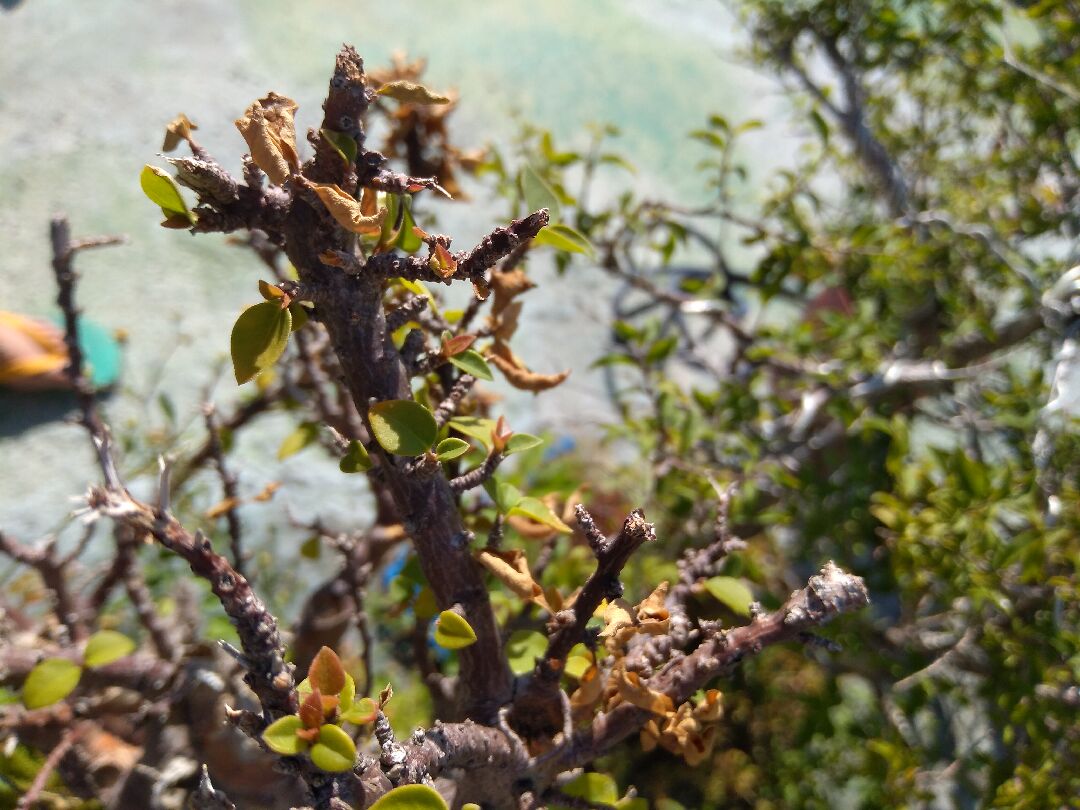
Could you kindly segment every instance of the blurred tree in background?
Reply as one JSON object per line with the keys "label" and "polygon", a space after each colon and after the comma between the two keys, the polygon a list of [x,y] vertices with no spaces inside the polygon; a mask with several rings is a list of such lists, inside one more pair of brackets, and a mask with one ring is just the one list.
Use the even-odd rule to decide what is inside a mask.
{"label": "blurred tree in background", "polygon": [[[451,145],[447,99],[421,87],[423,64],[403,61],[366,76],[389,170],[356,132],[327,124],[349,83],[335,75],[309,163],[296,156],[288,98],[268,96],[238,122],[252,151],[241,186],[198,146],[185,119],[171,124],[174,148],[187,139],[193,156],[172,160],[181,183],[200,197],[191,211],[162,169],[146,178],[171,227],[239,232],[273,277],[233,331],[237,379],[256,377],[257,391],[232,414],[206,413],[206,444],[176,464],[165,519],[126,494],[103,454],[106,488],[90,492],[91,507],[117,521],[115,562],[81,597],[65,584],[77,561],[5,537],[5,552],[38,570],[46,587],[11,597],[4,682],[11,687],[3,777],[9,803],[29,790],[128,807],[150,795],[224,808],[198,765],[241,807],[278,802],[365,806],[392,786],[432,778],[453,807],[472,800],[486,807],[1071,807],[1080,793],[1080,608],[1076,345],[1080,196],[1080,8],[1071,3],[742,2],[738,8],[752,42],[746,61],[784,82],[804,144],[790,166],[763,180],[753,173],[760,123],[707,114],[692,136],[710,150],[700,168],[704,204],[641,194],[612,127],[598,126],[579,143],[561,145],[536,121],[515,144],[476,152]],[[618,420],[576,449],[509,431],[480,377],[537,393],[562,383],[563,374],[528,368],[529,346],[511,342],[532,282],[528,266],[548,254],[588,298],[604,273],[614,282],[609,352],[599,361]],[[343,472],[369,471],[374,523],[345,533],[307,524],[302,555],[341,554],[342,568],[323,584],[246,550],[227,453],[244,428],[272,409],[295,413],[296,432],[282,438],[282,459],[323,448],[342,457]],[[437,232],[439,187],[504,198],[510,224],[464,255]],[[828,593],[827,560],[864,580],[873,602],[825,631],[787,622],[799,600]],[[274,640],[220,582],[245,573],[289,632],[287,657],[310,678],[296,690]],[[60,701],[28,701],[24,682],[43,658],[82,662],[44,675],[80,690]],[[188,485],[202,465],[217,466],[225,495],[210,513],[196,508]],[[118,437],[127,479],[145,473],[161,447],[129,435]],[[381,341],[347,337],[382,321],[410,390],[382,367]],[[196,585],[174,558],[139,549],[147,532],[211,583]],[[432,291],[451,280],[472,281],[475,297],[446,301]],[[93,666],[87,637],[126,655]],[[282,777],[244,733],[288,758]],[[358,726],[359,760],[332,728]],[[331,754],[346,758],[360,786],[347,784]],[[146,639],[138,653],[102,629]],[[294,622],[280,612],[299,591],[303,603]],[[484,585],[460,598],[454,576]],[[229,560],[200,546],[200,526]],[[632,513],[639,507],[655,525],[655,540]],[[100,442],[91,400],[83,417]],[[439,553],[443,523],[457,539]],[[323,683],[333,706],[309,697]],[[398,696],[374,695],[388,679]],[[573,335],[550,336],[573,352]]]}

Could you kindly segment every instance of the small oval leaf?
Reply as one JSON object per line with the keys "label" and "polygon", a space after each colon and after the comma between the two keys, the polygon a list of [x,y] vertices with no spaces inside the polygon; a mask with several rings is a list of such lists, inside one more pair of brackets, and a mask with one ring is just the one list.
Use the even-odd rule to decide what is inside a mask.
{"label": "small oval leaf", "polygon": [[438,431],[438,427],[431,412],[421,404],[412,400],[389,400],[376,403],[369,410],[369,420],[374,437],[385,450],[396,455],[415,456],[427,451],[435,441]]}
{"label": "small oval leaf", "polygon": [[465,454],[471,449],[471,445],[467,442],[461,439],[454,437],[450,437],[440,442],[436,448],[436,456],[439,461],[448,461],[459,457]]}
{"label": "small oval leaf", "polygon": [[461,353],[448,358],[449,362],[466,373],[480,379],[492,381],[493,375],[489,365],[480,353],[469,349]]}
{"label": "small oval leaf", "polygon": [[51,705],[67,697],[77,687],[83,669],[77,664],[66,659],[50,658],[40,662],[29,672],[23,687],[23,704],[29,709],[36,709]]}
{"label": "small oval leaf", "polygon": [[748,616],[750,612],[750,606],[753,601],[753,595],[750,589],[742,580],[728,576],[718,576],[707,579],[704,584],[706,588],[712,596],[740,615]]}
{"label": "small oval leaf", "polygon": [[543,227],[533,240],[533,246],[549,246],[561,251],[594,255],[594,249],[590,241],[582,234],[569,226],[558,224]]}
{"label": "small oval leaf", "polygon": [[269,748],[276,753],[288,756],[296,755],[307,749],[309,743],[297,736],[296,732],[304,727],[298,715],[287,715],[273,722],[263,731],[262,738]]}
{"label": "small oval leaf", "polygon": [[452,610],[446,610],[439,614],[435,630],[435,642],[446,649],[460,649],[471,645],[476,642],[476,635],[472,628],[466,620]]}
{"label": "small oval leaf", "polygon": [[346,674],[339,656],[327,646],[322,646],[310,664],[308,672],[308,679],[313,689],[317,688],[325,695],[339,695],[346,685]]}
{"label": "small oval leaf", "polygon": [[533,497],[524,497],[514,506],[507,511],[507,515],[520,515],[547,526],[561,533],[569,534],[573,532],[548,506],[538,499]]}
{"label": "small oval leaf", "polygon": [[524,675],[534,669],[536,659],[544,656],[547,648],[547,638],[540,632],[529,630],[519,630],[512,633],[506,644],[506,655],[512,672],[516,675]]}
{"label": "small oval leaf", "polygon": [[231,334],[231,352],[235,377],[238,384],[243,384],[271,366],[278,360],[285,350],[292,325],[292,317],[289,309],[282,309],[276,301],[264,301],[245,310],[236,321]]}
{"label": "small oval leaf", "polygon": [[465,435],[478,440],[483,443],[486,448],[490,449],[492,433],[496,426],[496,420],[472,416],[459,416],[451,419],[448,424],[449,427]]}
{"label": "small oval leaf", "polygon": [[368,810],[448,810],[446,803],[435,790],[425,785],[411,784],[396,788],[387,793],[372,805]]}
{"label": "small oval leaf", "polygon": [[534,212],[542,208],[547,208],[549,213],[550,221],[554,222],[558,220],[560,212],[559,198],[551,187],[530,165],[526,164],[522,170],[521,177],[521,187],[528,213]]}
{"label": "small oval leaf", "polygon": [[542,444],[544,440],[539,437],[530,434],[518,433],[514,433],[508,441],[503,451],[504,455],[509,455],[514,453],[521,452],[534,448]]}
{"label": "small oval leaf", "polygon": [[87,641],[84,651],[84,666],[89,667],[104,666],[128,655],[136,648],[135,641],[118,632],[109,630],[102,630],[91,635]]}
{"label": "small oval leaf", "polygon": [[169,173],[162,169],[146,164],[140,175],[140,185],[146,196],[161,208],[166,217],[179,216],[187,219],[189,224],[194,223],[194,218],[190,213],[175,181]]}
{"label": "small oval leaf", "polygon": [[284,460],[312,444],[318,439],[319,425],[309,422],[303,422],[283,440],[277,452],[277,460]]}
{"label": "small oval leaf", "polygon": [[310,751],[310,756],[313,763],[322,770],[330,772],[342,772],[351,770],[355,763],[356,755],[355,745],[351,737],[337,725],[329,724],[322,726],[319,731],[318,741],[313,745]]}
{"label": "small oval leaf", "polygon": [[345,722],[355,725],[362,725],[370,723],[376,719],[378,712],[378,705],[370,698],[365,697],[355,701],[349,709],[343,714],[341,719]]}
{"label": "small oval leaf", "polygon": [[349,443],[349,448],[346,453],[339,462],[339,469],[345,473],[356,473],[365,472],[371,469],[373,465],[367,450],[360,441],[354,440]]}

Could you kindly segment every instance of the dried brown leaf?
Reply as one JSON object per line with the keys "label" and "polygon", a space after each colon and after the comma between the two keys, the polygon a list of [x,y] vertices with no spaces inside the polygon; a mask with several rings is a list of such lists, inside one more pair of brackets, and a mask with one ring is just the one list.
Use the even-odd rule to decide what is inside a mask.
{"label": "dried brown leaf", "polygon": [[299,171],[300,163],[297,151],[294,123],[294,114],[299,105],[286,97],[271,92],[265,97],[251,104],[242,116],[235,123],[248,145],[252,158],[258,167],[277,185],[283,185],[293,173]]}
{"label": "dried brown leaf", "polygon": [[375,214],[368,216],[363,215],[362,204],[335,184],[314,183],[309,181],[304,183],[313,190],[339,225],[351,232],[359,234],[378,234],[388,213],[386,207],[380,207]]}
{"label": "dried brown leaf", "polygon": [[167,125],[162,148],[162,152],[170,152],[176,149],[182,141],[191,141],[191,131],[198,129],[197,125],[190,121],[185,114],[181,113]]}

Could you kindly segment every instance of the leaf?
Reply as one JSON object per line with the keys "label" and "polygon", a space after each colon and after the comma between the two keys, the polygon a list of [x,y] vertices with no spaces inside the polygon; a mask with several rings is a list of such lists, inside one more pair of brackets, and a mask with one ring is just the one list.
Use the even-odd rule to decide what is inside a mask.
{"label": "leaf", "polygon": [[754,601],[752,592],[742,580],[727,576],[716,576],[706,580],[704,584],[706,588],[712,596],[740,615],[748,616],[750,612],[750,604]]}
{"label": "leaf", "polygon": [[582,774],[564,785],[560,788],[566,795],[582,799],[594,804],[614,805],[619,799],[616,783],[612,777],[606,774],[597,772],[588,772]]}
{"label": "leaf", "polygon": [[507,514],[523,500],[523,494],[517,487],[505,482],[499,482],[493,478],[484,483],[484,487],[493,500],[497,509],[500,513]]}
{"label": "leaf", "polygon": [[448,358],[449,362],[464,372],[477,378],[490,381],[494,379],[489,365],[483,357],[476,351],[471,348],[461,353]]}
{"label": "leaf", "polygon": [[385,450],[396,455],[415,456],[426,452],[435,441],[438,431],[438,427],[431,412],[421,404],[412,400],[387,400],[372,405],[369,410],[369,420],[374,437]]}
{"label": "leaf", "polygon": [[253,160],[274,184],[281,186],[287,181],[294,171],[299,171],[300,163],[296,147],[294,114],[299,106],[293,100],[272,92],[265,97],[251,104],[240,119],[234,122],[248,146]]}
{"label": "leaf", "polygon": [[83,669],[74,662],[60,658],[49,658],[41,661],[30,671],[24,683],[22,697],[24,706],[29,709],[36,709],[51,705],[67,697],[78,685]]}
{"label": "leaf", "polygon": [[541,229],[533,240],[533,246],[549,246],[561,251],[591,255],[595,255],[595,249],[589,240],[579,232],[569,226],[561,224],[552,224]]}
{"label": "leaf", "polygon": [[346,673],[339,657],[330,647],[322,646],[310,664],[308,672],[308,679],[313,688],[318,688],[324,695],[339,695],[346,686]]}
{"label": "leaf", "polygon": [[387,215],[387,208],[381,207],[373,214],[365,216],[361,203],[335,184],[325,184],[306,181],[305,185],[312,189],[337,223],[350,232],[360,234],[380,234]]}
{"label": "leaf", "polygon": [[320,558],[322,548],[320,535],[314,535],[303,542],[299,549],[300,554],[303,558],[316,560]]}
{"label": "leaf", "polygon": [[296,735],[304,727],[298,715],[285,715],[272,723],[262,732],[262,738],[269,748],[276,753],[288,756],[300,754],[308,748],[308,743]]}
{"label": "leaf", "polygon": [[543,444],[543,439],[534,435],[521,433],[515,433],[508,441],[504,450],[504,455],[508,455],[528,450]]}
{"label": "leaf", "polygon": [[439,94],[420,84],[405,79],[384,83],[377,91],[377,95],[389,97],[403,103],[422,104],[446,104],[450,102],[450,98],[444,95]]}
{"label": "leaf", "polygon": [[558,197],[551,187],[530,165],[526,164],[523,168],[521,174],[521,188],[527,210],[531,213],[543,208],[548,208],[550,220],[555,221],[559,218],[560,208]]}
{"label": "leaf", "polygon": [[448,423],[449,427],[465,435],[478,440],[482,442],[486,448],[490,449],[492,432],[497,424],[495,420],[481,417],[469,416],[459,416],[451,419]]}
{"label": "leaf", "polygon": [[339,469],[345,473],[357,473],[369,471],[373,466],[368,452],[363,444],[356,440],[349,442],[349,447],[345,455],[341,459],[339,463]]}
{"label": "leaf", "polygon": [[304,326],[309,320],[308,309],[299,303],[293,302],[288,308],[292,316],[291,332],[295,332]]}
{"label": "leaf", "polygon": [[179,145],[181,141],[191,141],[191,132],[198,129],[197,125],[190,121],[185,114],[181,113],[167,125],[162,147],[162,152],[170,152],[176,149]]}
{"label": "leaf", "polygon": [[493,345],[490,360],[502,373],[504,377],[512,386],[521,390],[527,390],[535,393],[552,388],[562,383],[570,374],[569,370],[552,374],[542,374],[534,372],[523,366],[513,356],[508,347],[498,342]]}
{"label": "leaf", "polygon": [[329,772],[344,772],[352,769],[356,759],[356,749],[352,738],[342,729],[338,726],[333,724],[325,724],[319,730],[318,740],[312,747],[309,754],[313,763],[322,770]]}
{"label": "leaf", "polygon": [[490,549],[482,549],[474,553],[476,560],[517,596],[523,600],[532,601],[545,609],[549,609],[543,594],[543,589],[534,579],[529,569],[528,561],[524,551],[517,549],[506,551]]}
{"label": "leaf", "polygon": [[323,137],[338,153],[342,158],[346,165],[350,165],[355,162],[358,149],[357,142],[350,136],[344,133],[324,128],[319,131]]}
{"label": "leaf", "polygon": [[516,675],[523,675],[534,670],[536,659],[544,657],[547,647],[547,639],[543,634],[536,631],[526,630],[519,630],[512,633],[506,644],[506,653],[511,670]]}
{"label": "leaf", "polygon": [[299,452],[316,441],[319,434],[319,426],[311,422],[303,422],[283,440],[277,452],[277,460],[283,460]]}
{"label": "leaf", "polygon": [[579,643],[572,648],[567,658],[564,669],[564,673],[568,676],[577,680],[581,679],[586,671],[594,665],[594,658],[592,654],[584,644]]}
{"label": "leaf", "polygon": [[538,499],[533,497],[524,497],[513,507],[508,511],[506,515],[521,515],[556,530],[561,533],[568,534],[572,533],[571,528],[564,523],[548,506]]}
{"label": "leaf", "polygon": [[243,384],[274,364],[284,352],[291,332],[292,315],[288,309],[283,309],[275,301],[265,301],[245,309],[236,322],[231,333],[231,352],[235,377],[238,384]]}
{"label": "leaf", "polygon": [[411,197],[404,197],[402,203],[404,209],[402,225],[396,243],[397,247],[407,253],[416,253],[424,244],[424,240],[415,233],[416,225],[411,210]]}
{"label": "leaf", "polygon": [[167,220],[172,217],[180,217],[187,221],[179,227],[185,227],[195,223],[196,219],[187,206],[174,179],[164,170],[147,164],[143,167],[140,177],[140,185],[146,196],[153,202],[160,207]]}
{"label": "leaf", "polygon": [[436,643],[446,649],[457,650],[471,645],[477,641],[474,631],[467,621],[452,610],[446,610],[439,614],[434,633]]}
{"label": "leaf", "polygon": [[343,722],[347,722],[354,725],[364,725],[372,722],[376,719],[378,712],[378,706],[371,698],[365,697],[354,702],[350,708],[343,714],[341,718]]}
{"label": "leaf", "polygon": [[443,338],[441,352],[444,356],[448,358],[456,356],[469,349],[476,339],[476,336],[471,334],[464,334],[451,337],[449,332],[445,332]]}
{"label": "leaf", "polygon": [[460,457],[466,453],[471,449],[471,445],[467,442],[461,439],[454,437],[450,437],[440,442],[436,448],[436,458],[440,461],[448,461]]}
{"label": "leaf", "polygon": [[390,791],[373,804],[368,810],[448,810],[447,805],[439,794],[433,789],[425,785],[415,784],[400,786]]}
{"label": "leaf", "polygon": [[121,633],[109,630],[102,630],[91,635],[87,641],[84,651],[83,658],[84,666],[89,667],[104,666],[128,655],[137,648],[134,641]]}

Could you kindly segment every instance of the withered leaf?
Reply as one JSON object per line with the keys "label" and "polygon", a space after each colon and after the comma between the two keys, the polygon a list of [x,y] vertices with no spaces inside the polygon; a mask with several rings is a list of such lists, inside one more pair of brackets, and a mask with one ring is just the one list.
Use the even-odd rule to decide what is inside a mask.
{"label": "withered leaf", "polygon": [[651,594],[636,607],[636,619],[640,631],[652,635],[661,635],[667,633],[669,629],[669,612],[665,604],[669,586],[667,581],[661,583]]}
{"label": "withered leaf", "polygon": [[[534,372],[510,359],[505,358],[504,353],[495,353],[493,348],[493,352],[489,359],[503,374],[506,380],[515,388],[534,392],[544,391],[557,386],[563,382],[570,374],[569,370],[551,374],[543,374]],[[505,349],[505,354],[509,354],[509,350]]]}
{"label": "withered leaf", "polygon": [[162,148],[162,152],[170,152],[176,149],[182,141],[191,141],[191,131],[198,129],[197,125],[190,121],[185,114],[181,113],[167,125]]}
{"label": "withered leaf", "polygon": [[665,715],[673,711],[674,705],[670,697],[665,694],[649,688],[641,682],[639,675],[635,672],[627,672],[621,667],[612,675],[617,679],[618,693],[623,700],[634,705],[660,715]]}
{"label": "withered leaf", "polygon": [[368,216],[364,215],[362,204],[335,184],[324,184],[308,182],[305,184],[310,187],[324,204],[331,215],[342,227],[351,232],[359,234],[379,234],[387,214],[387,209],[381,206],[375,214]]}
{"label": "withered leaf", "polygon": [[436,93],[424,86],[410,80],[398,80],[385,83],[377,91],[378,95],[390,97],[403,103],[424,104],[446,104],[450,102],[450,97]]}
{"label": "withered leaf", "polygon": [[474,554],[478,562],[489,571],[517,596],[522,599],[533,602],[546,610],[550,610],[542,588],[534,579],[529,569],[528,562],[524,551],[517,549],[506,551],[499,551],[491,549],[481,549]]}
{"label": "withered leaf", "polygon": [[295,172],[299,171],[300,163],[297,151],[294,123],[294,115],[299,105],[286,97],[271,92],[265,97],[251,104],[242,117],[236,120],[235,124],[247,143],[254,163],[276,184],[281,186]]}
{"label": "withered leaf", "polygon": [[494,291],[495,297],[492,306],[491,316],[496,318],[515,297],[535,287],[535,283],[530,280],[523,270],[518,269],[508,272],[495,272],[491,274],[490,287]]}

